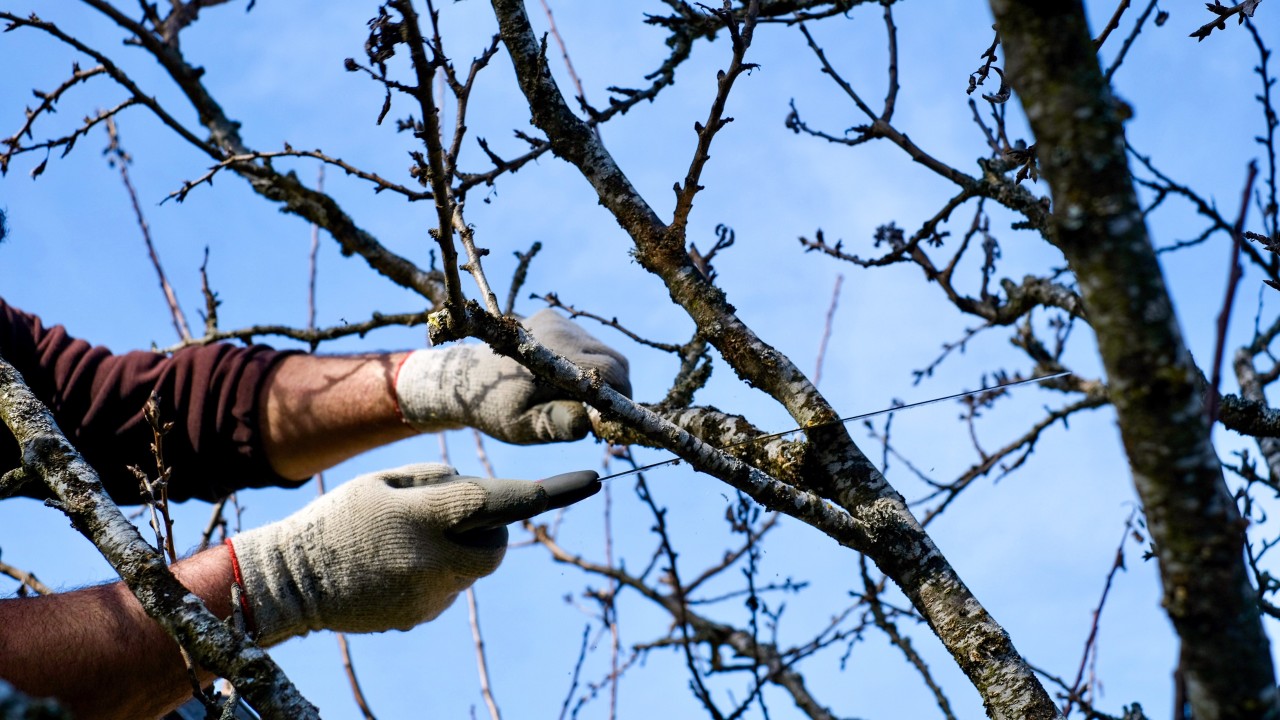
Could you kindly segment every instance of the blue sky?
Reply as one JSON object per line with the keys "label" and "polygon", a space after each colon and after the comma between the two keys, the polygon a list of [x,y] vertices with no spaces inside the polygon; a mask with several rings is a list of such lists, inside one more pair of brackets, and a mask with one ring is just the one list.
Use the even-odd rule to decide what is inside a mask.
{"label": "blue sky", "polygon": [[[916,388],[910,375],[972,326],[909,266],[864,272],[802,251],[795,238],[820,229],[866,255],[876,226],[893,221],[913,232],[953,190],[885,142],[846,149],[794,135],[782,125],[792,98],[809,123],[837,133],[864,120],[833,88],[795,28],[761,27],[749,58],[762,66],[740,81],[727,110],[735,119],[715,141],[689,234],[705,250],[719,222],[734,227],[738,243],[716,262],[721,284],[746,321],[804,368],[813,367],[835,276],[846,274],[821,389],[847,415],[974,387],[994,367],[1022,368],[1003,331],[986,333]],[[997,484],[980,481],[930,530],[944,552],[1034,665],[1073,676],[1107,568],[1135,500],[1110,411],[1098,411],[1049,432],[1023,470]],[[271,0],[246,15],[238,4],[210,11],[183,39],[186,57],[207,69],[206,83],[257,150],[312,146],[405,183],[411,138],[372,124],[382,100],[377,86],[341,68],[343,57],[360,57],[372,3],[305,4]],[[175,338],[123,188],[100,154],[106,134],[95,131],[33,182],[26,174],[42,157],[23,156],[0,181],[0,204],[10,215],[11,236],[0,248],[0,290],[8,301],[117,351],[167,345]],[[308,225],[266,203],[228,174],[179,203],[159,201],[209,164],[143,112],[121,117],[122,138],[162,260],[193,323],[201,305],[198,270],[206,250],[224,328],[269,322],[305,323]],[[544,243],[525,288],[613,317],[647,338],[683,343],[693,329],[659,283],[629,259],[629,241],[573,169],[549,156],[471,198],[468,210],[492,280],[504,296],[517,250]],[[1116,78],[1117,93],[1135,107],[1129,138],[1174,177],[1196,186],[1232,215],[1262,123],[1252,41],[1235,25],[1199,44],[1186,35],[1206,19],[1197,8],[1171,5],[1168,24],[1145,29]],[[528,547],[512,550],[500,572],[477,585],[495,693],[508,719],[558,715],[588,617],[580,610],[582,589],[603,584]],[[903,81],[895,123],[930,152],[969,172],[984,146],[966,105],[967,78],[990,41],[990,15],[983,4],[904,2],[896,8]],[[410,633],[352,638],[353,653],[371,702],[381,718],[483,714],[464,603],[434,622]],[[639,190],[666,217],[693,150],[692,122],[704,120],[728,43],[701,43],[670,89],[602,130],[606,143]],[[1138,700],[1152,717],[1167,716],[1175,646],[1159,602],[1156,569],[1128,545],[1129,570],[1120,575],[1102,621],[1098,667],[1107,711]],[[662,4],[562,1],[551,4],[591,101],[603,105],[609,85],[638,86],[664,55],[663,33],[640,22]],[[930,717],[936,711],[921,682],[874,630],[856,647],[842,671],[839,646],[801,664],[815,695],[842,717]],[[785,598],[781,643],[801,642],[849,602],[847,592],[860,586],[856,558],[808,527],[785,520],[763,556],[763,578],[809,581],[807,592]],[[67,589],[108,578],[111,571],[56,513],[19,499],[0,504],[2,558]],[[651,482],[679,541],[682,573],[694,574],[728,547],[722,519],[730,491],[718,482],[677,467],[652,473]],[[319,315],[322,326],[420,307],[422,302],[338,253],[330,240],[321,246]],[[1206,360],[1226,272],[1226,247],[1219,240],[1163,259],[1193,353]],[[432,213],[329,171],[325,184],[361,225],[397,252],[426,264]],[[26,29],[0,36],[0,59],[10,71],[0,92],[0,136],[17,129],[32,87],[50,89],[68,73],[75,55]],[[870,6],[812,27],[831,60],[874,107],[883,98],[885,45],[879,10]],[[895,418],[894,440],[922,470],[945,480],[976,457],[956,405],[940,404]],[[331,635],[322,634],[286,644],[273,654],[327,717],[356,717]],[[510,131],[529,128],[507,59],[501,52],[481,76],[467,124],[507,157],[522,150]],[[622,683],[622,715],[695,713],[679,656],[657,649]],[[35,10],[116,57],[146,91],[173,103],[174,87],[104,21],[78,6],[6,3],[17,14]],[[530,478],[600,465],[603,448],[589,441],[557,447],[517,448],[490,441],[486,447],[500,475]],[[698,402],[745,414],[762,428],[789,428],[790,419],[720,364]],[[1013,278],[1063,264],[1060,253],[993,212],[992,229],[1002,246],[1001,275]],[[652,550],[651,519],[624,480],[613,488],[616,553],[642,568]],[[447,49],[461,67],[495,30],[487,3],[441,3]],[[978,425],[984,447],[1001,446],[1059,399],[1029,388]],[[672,359],[602,329],[592,331],[630,355],[637,399],[659,400],[676,368]],[[964,718],[981,716],[981,702],[925,627],[912,627],[912,637]],[[437,438],[423,437],[365,455],[328,473],[331,484],[373,469],[440,457]],[[98,82],[72,94],[36,132],[61,135],[92,110],[119,102],[122,92]],[[567,513],[562,543],[587,557],[602,558],[602,500],[594,499]],[[620,605],[624,647],[661,638],[669,620],[631,594]],[[243,493],[246,528],[285,516],[313,496],[308,490]],[[324,348],[344,352],[421,346],[421,331],[389,330]],[[1160,245],[1199,234],[1200,222],[1176,204],[1151,221]],[[1246,338],[1257,310],[1258,282],[1249,274],[1233,319],[1236,344]],[[179,509],[178,539],[194,545],[209,509],[194,502]],[[465,473],[480,473],[469,432],[447,437],[451,459]],[[1080,332],[1071,362],[1082,375],[1098,373],[1090,339]],[[911,499],[923,486],[893,460],[887,477]],[[598,681],[608,667],[603,645],[584,667],[584,681]],[[768,692],[771,718],[799,717],[783,695]],[[1103,54],[1114,54],[1137,13],[1132,9]],[[741,678],[717,683],[721,700],[747,687]],[[1264,4],[1258,19],[1273,46],[1280,40]],[[1110,17],[1112,6],[1090,2],[1094,28]],[[315,165],[280,163],[312,182]],[[596,700],[580,717],[607,717],[606,703]],[[958,237],[972,214],[964,209],[948,228]],[[469,143],[469,166],[482,168],[483,156]],[[746,613],[734,604],[722,616],[741,623]],[[1222,433],[1223,457],[1240,441]],[[529,4],[536,27],[546,25],[539,7]],[[530,314],[541,304],[523,299],[517,309]],[[398,100],[392,118],[411,111]]]}

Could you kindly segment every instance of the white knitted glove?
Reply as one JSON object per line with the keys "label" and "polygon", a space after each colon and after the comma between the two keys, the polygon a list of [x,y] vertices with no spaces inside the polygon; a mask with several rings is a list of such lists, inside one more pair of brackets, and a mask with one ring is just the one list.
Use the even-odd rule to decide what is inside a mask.
{"label": "white knitted glove", "polygon": [[288,518],[234,537],[230,543],[259,643],[266,646],[318,629],[358,632],[406,630],[440,615],[473,581],[496,571],[507,545],[506,522],[536,514],[547,508],[547,493],[541,485],[531,481],[459,478],[453,468],[439,464],[418,464],[361,476],[315,500]]}
{"label": "white knitted glove", "polygon": [[[473,344],[415,351],[401,364],[394,383],[403,418],[416,430],[427,432],[471,426],[502,441],[521,444],[576,440],[585,436],[590,426],[585,408],[580,402],[564,399],[564,394],[534,378],[530,372],[514,360],[498,355],[486,346]],[[548,309],[534,315],[523,323],[539,342],[585,369],[596,369],[608,385],[629,397],[631,391],[627,359],[567,319]]]}

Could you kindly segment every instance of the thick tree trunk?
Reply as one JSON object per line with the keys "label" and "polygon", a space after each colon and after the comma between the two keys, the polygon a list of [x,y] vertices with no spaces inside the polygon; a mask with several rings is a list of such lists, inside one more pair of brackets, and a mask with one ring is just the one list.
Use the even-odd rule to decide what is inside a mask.
{"label": "thick tree trunk", "polygon": [[1197,370],[1187,350],[1134,192],[1117,105],[1103,79],[1080,1],[991,0],[1008,58],[1008,75],[1021,98],[1035,135],[1043,174],[1050,185],[1054,207],[1053,238],[1077,276],[1107,374],[1123,440],[1160,563],[1166,609],[1183,644],[1182,667],[1196,720],[1273,717],[1277,712],[1277,694],[1269,645],[1243,559],[1246,526],[1224,481],[1203,408]]}

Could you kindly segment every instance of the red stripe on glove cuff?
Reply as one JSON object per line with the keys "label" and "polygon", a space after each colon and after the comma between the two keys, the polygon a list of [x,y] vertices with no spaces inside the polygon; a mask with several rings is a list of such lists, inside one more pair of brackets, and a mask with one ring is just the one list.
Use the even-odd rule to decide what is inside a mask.
{"label": "red stripe on glove cuff", "polygon": [[247,627],[250,628],[251,632],[256,631],[256,625],[251,608],[248,602],[245,587],[239,562],[231,538],[226,538],[225,541],[232,565],[234,582],[240,588],[239,599],[240,605]]}

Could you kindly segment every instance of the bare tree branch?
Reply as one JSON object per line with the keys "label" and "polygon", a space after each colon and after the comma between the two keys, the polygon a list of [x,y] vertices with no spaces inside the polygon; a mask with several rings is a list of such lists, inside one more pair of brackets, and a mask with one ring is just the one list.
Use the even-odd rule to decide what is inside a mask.
{"label": "bare tree branch", "polygon": [[12,365],[0,358],[0,415],[21,446],[24,466],[37,473],[57,498],[57,507],[70,518],[74,526],[101,550],[152,619],[156,620],[203,667],[232,680],[264,718],[317,718],[318,714],[266,654],[239,632],[225,626],[173,577],[161,555],[151,548],[108,498],[96,474],[60,432],[48,410],[36,399]]}
{"label": "bare tree branch", "polygon": [[52,594],[53,590],[39,581],[33,573],[18,568],[12,565],[6,563],[0,562],[0,573],[13,579],[20,583],[20,588],[27,588],[36,593],[43,595]]}
{"label": "bare tree branch", "polygon": [[[792,491],[731,461],[699,447],[694,440],[625,404],[614,392],[597,386],[583,399],[609,415],[618,414],[646,434],[669,434],[672,449],[694,465],[723,479],[771,509],[779,509],[822,529],[848,546],[867,552],[895,579],[925,616],[984,698],[994,717],[1057,717],[1057,709],[997,623],[979,605],[907,509],[903,501],[852,442],[843,427],[809,432],[815,458],[803,484],[836,501],[850,515],[845,519],[801,509],[809,503],[794,494],[791,506],[776,501]],[[733,313],[723,295],[692,270],[678,227],[666,227],[641,197],[586,125],[572,115],[552,78],[542,71],[546,55],[530,29],[523,6],[515,0],[492,0],[501,32],[536,123],[550,138],[554,152],[576,166],[635,242],[637,259],[647,269],[663,278],[674,300],[686,309],[709,341],[741,375],[775,397],[800,425],[816,424],[838,416],[786,357],[755,336]],[[531,353],[513,337],[504,342],[488,331],[480,335],[500,352],[518,357],[545,377],[550,375],[547,363],[529,363]],[[556,378],[557,385],[566,389],[575,385]],[[575,389],[587,390],[579,380]]]}

